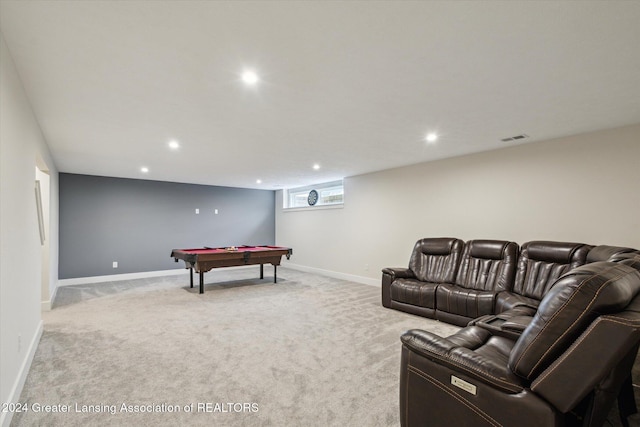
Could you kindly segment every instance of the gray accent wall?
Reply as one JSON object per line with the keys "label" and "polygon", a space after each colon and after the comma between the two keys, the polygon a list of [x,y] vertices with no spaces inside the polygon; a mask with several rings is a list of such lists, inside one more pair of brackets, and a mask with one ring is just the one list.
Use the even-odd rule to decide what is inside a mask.
{"label": "gray accent wall", "polygon": [[[275,192],[271,191],[95,176],[59,173],[59,278],[64,279],[184,268],[184,262],[175,263],[170,254],[173,248],[185,248],[275,244]],[[113,261],[118,262],[118,268],[113,268]]]}

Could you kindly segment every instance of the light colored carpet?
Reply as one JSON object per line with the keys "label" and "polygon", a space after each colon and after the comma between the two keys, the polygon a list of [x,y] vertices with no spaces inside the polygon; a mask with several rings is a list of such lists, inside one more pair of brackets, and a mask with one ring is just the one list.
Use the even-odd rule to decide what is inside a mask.
{"label": "light colored carpet", "polygon": [[[30,411],[14,415],[12,426],[71,426],[106,425],[165,426],[188,425],[245,426],[398,426],[398,388],[400,361],[400,336],[405,330],[418,327],[446,336],[460,328],[384,308],[380,304],[380,288],[280,268],[278,284],[273,284],[267,267],[264,280],[254,279],[258,269],[217,270],[205,275],[207,286],[203,296],[188,287],[188,275],[59,288],[53,311],[44,314],[44,331],[21,397],[29,405],[56,405],[45,412]],[[157,405],[155,413],[122,412],[123,405]],[[75,412],[79,409],[98,409],[108,412],[92,413]],[[67,407],[71,413],[49,412]],[[179,408],[180,412],[168,412],[169,406]],[[184,412],[193,405],[193,412]]]}
{"label": "light colored carpet", "polygon": [[[64,287],[58,290],[52,311],[44,313],[44,331],[19,402],[27,402],[28,412],[14,414],[11,426],[353,426],[397,426],[401,335],[406,329],[421,328],[446,337],[460,328],[381,307],[379,288],[281,268],[277,285],[272,283],[269,268],[265,269],[265,280],[255,279],[258,269],[216,270],[206,274],[206,294],[188,288],[188,275]],[[620,426],[615,409],[605,425]],[[640,416],[636,415],[629,420],[632,426],[640,425]],[[70,413],[51,412],[66,408]]]}

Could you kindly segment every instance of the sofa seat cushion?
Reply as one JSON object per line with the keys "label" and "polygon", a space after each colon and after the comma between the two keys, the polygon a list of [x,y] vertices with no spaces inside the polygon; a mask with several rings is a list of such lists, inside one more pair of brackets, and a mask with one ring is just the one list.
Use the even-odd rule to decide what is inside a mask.
{"label": "sofa seat cushion", "polygon": [[391,300],[421,307],[431,308],[435,308],[435,294],[438,284],[429,282],[424,282],[414,279],[405,279],[401,278],[394,281],[391,285]]}
{"label": "sofa seat cushion", "polygon": [[494,303],[496,292],[463,288],[459,286],[451,284],[440,284],[436,291],[436,306],[437,310],[461,316],[472,319],[485,315],[493,313]]}

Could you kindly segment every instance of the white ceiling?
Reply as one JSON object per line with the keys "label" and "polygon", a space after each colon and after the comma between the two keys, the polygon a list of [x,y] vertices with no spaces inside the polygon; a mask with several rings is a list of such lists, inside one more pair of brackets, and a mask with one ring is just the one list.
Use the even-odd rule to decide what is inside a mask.
{"label": "white ceiling", "polygon": [[[64,172],[266,189],[305,185],[399,166],[509,146],[500,139],[525,132],[532,142],[640,122],[640,1],[566,2],[562,1],[334,2],[108,1],[0,1],[0,26],[59,171]],[[245,87],[238,76],[247,67],[257,70],[262,82],[254,88]],[[441,138],[433,145],[423,141],[427,131],[437,131]],[[176,153],[166,147],[170,139],[177,139],[182,146]],[[147,166],[151,172],[142,175],[140,166]]]}

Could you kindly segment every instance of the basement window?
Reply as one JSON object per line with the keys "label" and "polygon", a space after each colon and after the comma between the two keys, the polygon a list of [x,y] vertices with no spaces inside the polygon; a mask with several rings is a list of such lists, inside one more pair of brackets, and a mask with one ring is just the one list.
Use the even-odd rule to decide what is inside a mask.
{"label": "basement window", "polygon": [[284,209],[314,208],[317,207],[341,207],[344,202],[344,189],[343,180],[330,182],[291,189],[284,190],[283,199]]}

